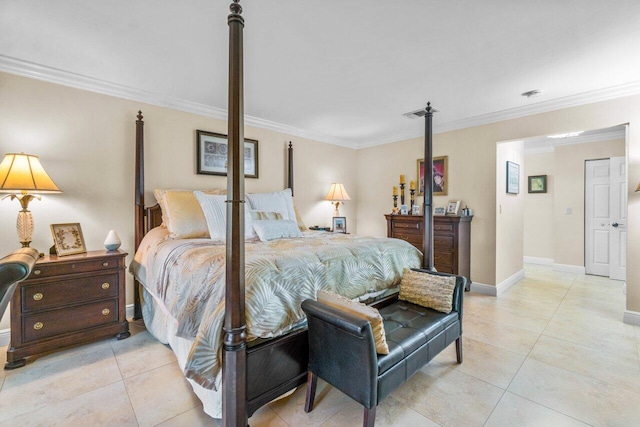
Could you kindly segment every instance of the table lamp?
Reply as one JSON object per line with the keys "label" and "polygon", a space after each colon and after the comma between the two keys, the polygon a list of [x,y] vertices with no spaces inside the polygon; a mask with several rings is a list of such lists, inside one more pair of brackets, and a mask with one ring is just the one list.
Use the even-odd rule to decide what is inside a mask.
{"label": "table lamp", "polygon": [[61,193],[61,191],[48,175],[40,163],[37,156],[20,153],[10,153],[5,155],[0,167],[0,193],[10,193],[2,198],[18,199],[23,209],[18,213],[17,230],[20,242],[23,247],[29,247],[32,237],[34,226],[32,215],[28,208],[29,202],[34,198],[41,199],[38,193]]}
{"label": "table lamp", "polygon": [[329,191],[324,200],[330,201],[335,204],[335,209],[334,214],[335,218],[340,216],[339,211],[339,204],[346,200],[351,200],[343,184],[339,183],[332,183]]}

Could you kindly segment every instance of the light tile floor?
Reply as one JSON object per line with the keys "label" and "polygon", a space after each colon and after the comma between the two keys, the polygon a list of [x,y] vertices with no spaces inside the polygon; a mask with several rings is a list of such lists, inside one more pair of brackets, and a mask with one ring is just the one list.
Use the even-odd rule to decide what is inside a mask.
{"label": "light tile floor", "polygon": [[[446,350],[381,403],[377,411],[377,426],[623,426],[640,425],[640,328],[621,323],[625,302],[621,283],[598,277],[555,272],[548,267],[526,265],[526,278],[498,298],[469,293],[465,294],[464,333],[464,364],[456,365],[454,345]],[[43,356],[14,371],[0,371],[0,425],[41,426],[194,426],[219,425],[218,421],[208,417],[179,370],[172,352],[149,335],[141,324],[134,322],[131,326],[132,336],[124,341],[106,340]],[[305,391],[303,386],[289,396],[265,406],[250,419],[251,426],[359,426],[362,422],[362,408],[326,383],[320,382],[314,411],[307,415],[303,410]],[[4,364],[6,348],[0,348],[0,363]]]}

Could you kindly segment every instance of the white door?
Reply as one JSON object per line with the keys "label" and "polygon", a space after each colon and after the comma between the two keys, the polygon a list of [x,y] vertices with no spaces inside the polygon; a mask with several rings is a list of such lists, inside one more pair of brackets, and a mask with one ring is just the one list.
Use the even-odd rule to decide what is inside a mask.
{"label": "white door", "polygon": [[586,274],[609,276],[610,252],[610,168],[610,159],[586,161],[585,180],[585,268]]}
{"label": "white door", "polygon": [[627,234],[627,203],[626,164],[625,157],[615,157],[610,159],[610,222],[611,226],[610,231],[610,263],[609,278],[616,280],[626,280],[626,256]]}

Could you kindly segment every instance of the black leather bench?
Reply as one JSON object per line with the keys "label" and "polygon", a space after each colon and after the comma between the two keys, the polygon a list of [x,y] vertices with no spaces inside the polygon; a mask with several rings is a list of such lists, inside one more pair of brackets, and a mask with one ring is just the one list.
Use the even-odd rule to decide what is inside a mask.
{"label": "black leather bench", "polygon": [[[456,284],[453,295],[453,310],[447,314],[403,301],[397,300],[378,310],[384,319],[385,334],[390,353],[382,356],[376,353],[371,324],[367,321],[340,310],[313,300],[303,301],[302,308],[307,315],[309,336],[309,359],[307,397],[305,411],[310,412],[313,408],[318,376],[364,406],[364,426],[374,426],[376,405],[455,340],[458,363],[462,363],[462,311],[464,290],[467,280],[461,276],[456,276]],[[448,274],[418,270],[430,274],[452,276]]]}

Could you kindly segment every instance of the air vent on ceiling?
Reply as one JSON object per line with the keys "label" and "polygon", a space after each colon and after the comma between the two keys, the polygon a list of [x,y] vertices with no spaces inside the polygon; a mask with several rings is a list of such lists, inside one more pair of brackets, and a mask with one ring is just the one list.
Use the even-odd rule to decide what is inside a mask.
{"label": "air vent on ceiling", "polygon": [[[427,109],[423,108],[414,111],[402,114],[404,116],[408,118],[413,119],[424,117],[426,114],[426,110]],[[436,112],[440,111],[438,110],[432,107],[432,112],[436,113]]]}

